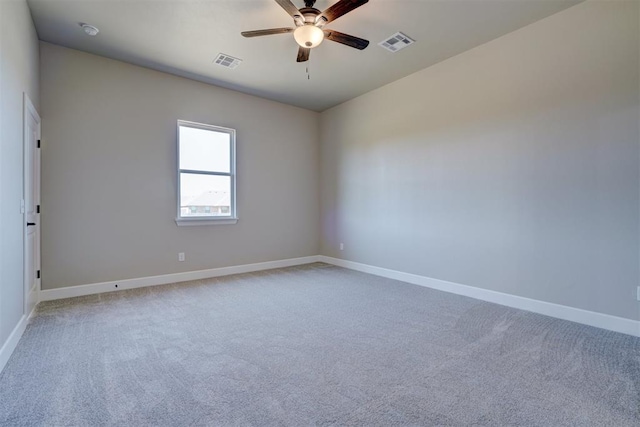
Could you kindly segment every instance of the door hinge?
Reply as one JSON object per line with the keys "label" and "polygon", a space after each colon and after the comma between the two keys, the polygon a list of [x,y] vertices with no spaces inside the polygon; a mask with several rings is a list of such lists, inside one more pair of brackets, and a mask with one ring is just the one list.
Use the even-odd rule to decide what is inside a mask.
{"label": "door hinge", "polygon": [[41,271],[39,270],[37,270],[37,279],[40,279],[41,277]]}
{"label": "door hinge", "polygon": [[39,138],[37,141],[37,148],[41,148],[41,141]]}
{"label": "door hinge", "polygon": [[37,205],[36,209],[36,213],[40,213],[40,205]]}

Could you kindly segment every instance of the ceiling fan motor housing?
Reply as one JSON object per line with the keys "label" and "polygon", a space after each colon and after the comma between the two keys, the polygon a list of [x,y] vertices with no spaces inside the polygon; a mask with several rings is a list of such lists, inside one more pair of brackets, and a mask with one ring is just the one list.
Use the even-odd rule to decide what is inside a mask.
{"label": "ceiling fan motor housing", "polygon": [[299,10],[302,20],[295,20],[297,25],[312,24],[316,23],[317,16],[321,14],[320,10],[313,8],[303,8]]}

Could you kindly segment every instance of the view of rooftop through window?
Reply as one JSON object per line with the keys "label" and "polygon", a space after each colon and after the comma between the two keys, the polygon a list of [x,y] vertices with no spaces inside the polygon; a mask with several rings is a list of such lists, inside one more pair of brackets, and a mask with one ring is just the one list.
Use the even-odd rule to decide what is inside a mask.
{"label": "view of rooftop through window", "polygon": [[180,124],[179,129],[180,208],[180,217],[232,217],[232,201],[231,134],[227,132],[201,128]]}

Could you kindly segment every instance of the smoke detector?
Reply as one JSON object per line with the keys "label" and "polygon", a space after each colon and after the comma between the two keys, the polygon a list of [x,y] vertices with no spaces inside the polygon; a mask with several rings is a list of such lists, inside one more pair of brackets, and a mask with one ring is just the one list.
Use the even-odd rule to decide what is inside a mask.
{"label": "smoke detector", "polygon": [[95,36],[99,33],[99,29],[97,27],[84,23],[80,23],[80,25],[83,30],[87,35],[91,36]]}

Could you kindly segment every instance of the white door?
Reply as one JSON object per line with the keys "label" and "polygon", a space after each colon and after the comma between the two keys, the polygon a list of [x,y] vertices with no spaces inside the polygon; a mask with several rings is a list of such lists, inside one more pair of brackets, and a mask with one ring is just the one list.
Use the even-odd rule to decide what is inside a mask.
{"label": "white door", "polygon": [[38,293],[40,289],[40,167],[40,117],[27,95],[25,93],[24,98],[24,187],[25,219],[24,260],[25,314],[29,315],[38,301]]}

